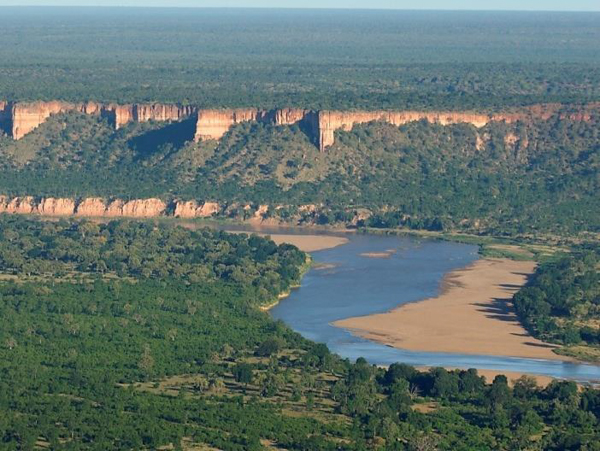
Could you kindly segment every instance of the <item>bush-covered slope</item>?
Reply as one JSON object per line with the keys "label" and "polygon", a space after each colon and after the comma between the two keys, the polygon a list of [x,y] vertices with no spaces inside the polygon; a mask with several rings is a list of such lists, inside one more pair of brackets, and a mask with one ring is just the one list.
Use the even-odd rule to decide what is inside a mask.
{"label": "bush-covered slope", "polygon": [[584,123],[555,116],[548,120],[511,124],[494,122],[481,129],[466,125],[443,126],[420,122],[399,127],[376,123],[357,126],[350,132],[338,132],[336,144],[323,153],[319,152],[300,128],[248,123],[237,125],[219,142],[191,143],[190,121],[168,125],[152,123],[128,125],[114,133],[102,119],[75,114],[56,116],[17,143],[4,138],[0,143],[0,192],[9,195],[80,197],[93,196],[136,198],[151,197],[211,200],[225,204],[233,202],[293,206],[318,204],[318,213],[312,220],[323,223],[346,221],[356,209],[366,208],[375,213],[366,224],[381,227],[405,225],[415,228],[480,230],[499,233],[533,233],[537,231],[565,233],[600,230],[599,167],[600,140],[597,116]]}

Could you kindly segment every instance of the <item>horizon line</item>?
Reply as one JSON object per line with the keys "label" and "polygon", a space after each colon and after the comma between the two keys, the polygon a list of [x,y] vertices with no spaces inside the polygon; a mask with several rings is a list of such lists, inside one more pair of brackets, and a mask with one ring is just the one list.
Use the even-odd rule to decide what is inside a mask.
{"label": "horizon line", "polygon": [[98,4],[74,5],[0,5],[0,8],[31,9],[44,8],[55,8],[60,9],[64,8],[91,9],[97,8],[106,9],[175,9],[206,10],[277,10],[320,11],[390,11],[425,12],[468,12],[511,13],[600,13],[600,10],[578,9],[577,10],[543,9],[477,9],[461,8],[457,9],[443,8],[378,8],[360,7],[350,8],[329,6],[325,7],[272,6],[190,6],[176,5],[172,6],[158,5],[102,5]]}

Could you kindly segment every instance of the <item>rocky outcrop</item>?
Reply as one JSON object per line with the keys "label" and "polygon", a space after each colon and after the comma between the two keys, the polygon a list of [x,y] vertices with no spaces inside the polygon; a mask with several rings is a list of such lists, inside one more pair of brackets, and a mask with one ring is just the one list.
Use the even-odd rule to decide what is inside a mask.
{"label": "rocky outcrop", "polygon": [[130,122],[136,122],[159,121],[163,122],[170,121],[178,121],[195,114],[196,109],[190,106],[186,106],[170,104],[141,104],[119,105],[111,104],[105,107],[106,114],[110,118],[116,129],[118,129]]}
{"label": "rocky outcrop", "polygon": [[161,121],[177,121],[195,114],[195,108],[189,106],[157,104],[136,104],[128,105],[102,104],[93,102],[79,103],[73,103],[57,101],[52,102],[12,103],[0,102],[0,128],[4,123],[4,128],[10,127],[9,134],[16,140],[20,139],[46,121],[51,115],[73,111],[91,115],[100,115],[108,118],[112,125],[117,129],[130,122],[144,122],[152,120]]}
{"label": "rocky outcrop", "polygon": [[431,123],[446,125],[461,123],[467,123],[478,127],[482,127],[493,120],[504,120],[504,118],[495,118],[487,115],[468,113],[444,112],[423,112],[411,111],[397,112],[385,111],[355,112],[321,111],[318,116],[319,142],[319,146],[322,151],[334,144],[335,138],[335,132],[338,130],[350,131],[355,125],[367,123],[375,121],[389,123],[397,126],[412,122],[425,120]]}
{"label": "rocky outcrop", "polygon": [[92,102],[74,104],[65,102],[54,101],[52,102],[16,103],[12,104],[10,113],[11,119],[11,136],[17,140],[22,138],[48,119],[52,115],[72,111],[77,111],[86,114],[101,114],[106,110],[102,105]]}
{"label": "rocky outcrop", "polygon": [[[53,198],[53,197],[37,199],[31,196],[17,197],[0,196],[0,213],[28,214],[48,216],[108,217],[149,218],[163,216],[172,216],[180,218],[205,218],[213,216],[221,211],[220,205],[216,202],[174,201],[170,204],[156,198],[128,200],[115,199],[108,202],[98,197],[85,198],[78,201],[68,198]],[[268,210],[268,206],[262,206],[257,213],[263,214]]]}
{"label": "rocky outcrop", "polygon": [[90,217],[100,217],[105,215],[106,209],[106,205],[103,199],[99,198],[85,198],[77,205],[75,213],[77,216]]}
{"label": "rocky outcrop", "polygon": [[195,218],[197,214],[198,206],[197,202],[193,201],[177,201],[174,208],[173,215],[178,218]]}
{"label": "rocky outcrop", "polygon": [[174,206],[173,216],[180,218],[206,218],[212,216],[220,211],[220,207],[218,203],[214,202],[206,202],[202,204],[199,204],[195,201],[175,201]]}
{"label": "rocky outcrop", "polygon": [[64,198],[45,198],[40,201],[37,206],[36,211],[39,215],[56,216],[70,216],[75,214],[75,203],[72,199]]}
{"label": "rocky outcrop", "polygon": [[165,215],[167,205],[162,200],[154,198],[149,199],[145,199],[131,200],[126,202],[122,200],[113,200],[107,207],[103,216],[112,217],[124,217],[139,218],[156,217]]}
{"label": "rocky outcrop", "polygon": [[211,139],[218,140],[222,138],[225,133],[234,125],[239,123],[253,121],[264,121],[269,113],[255,109],[235,109],[233,110],[199,110],[195,137],[197,141],[202,140],[207,140]]}
{"label": "rocky outcrop", "polygon": [[23,197],[7,198],[9,197],[2,196],[0,199],[0,213],[26,214],[30,214],[37,210],[37,206],[35,202],[33,197],[29,196]]}
{"label": "rocky outcrop", "polygon": [[260,223],[264,222],[265,219],[267,219],[267,214],[269,211],[269,205],[259,205],[258,209],[255,211],[253,215],[249,220],[250,223]]}
{"label": "rocky outcrop", "polygon": [[199,211],[197,216],[200,217],[210,217],[218,213],[220,210],[219,204],[215,202],[207,202],[202,205],[202,206]]}
{"label": "rocky outcrop", "polygon": [[214,109],[197,111],[197,122],[195,138],[196,141],[209,140],[219,140],[229,131],[232,126],[240,123],[253,121],[278,125],[286,125],[301,124],[303,128],[317,144],[318,129],[318,113],[312,110],[308,110],[289,108],[270,110],[261,110],[250,108],[246,109],[226,109],[218,110]]}

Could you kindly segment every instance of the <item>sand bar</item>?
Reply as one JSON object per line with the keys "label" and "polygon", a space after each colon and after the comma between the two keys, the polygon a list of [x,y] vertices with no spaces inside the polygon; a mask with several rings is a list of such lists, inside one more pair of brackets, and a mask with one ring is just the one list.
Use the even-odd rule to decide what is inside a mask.
{"label": "sand bar", "polygon": [[511,297],[526,281],[528,276],[534,272],[535,263],[530,261],[516,261],[505,259],[481,259],[467,267],[450,273],[444,280],[441,294],[437,297],[401,306],[387,313],[358,317],[337,321],[334,325],[348,329],[356,335],[395,347],[409,350],[517,357],[538,359],[571,360],[551,352],[555,346],[535,339],[520,325],[510,301]]}
{"label": "sand bar", "polygon": [[305,235],[283,234],[276,234],[248,231],[241,231],[225,230],[229,233],[238,233],[255,234],[261,236],[269,236],[277,245],[284,243],[291,244],[297,247],[304,252],[313,252],[333,248],[347,243],[348,239],[344,237],[333,236],[329,235]]}

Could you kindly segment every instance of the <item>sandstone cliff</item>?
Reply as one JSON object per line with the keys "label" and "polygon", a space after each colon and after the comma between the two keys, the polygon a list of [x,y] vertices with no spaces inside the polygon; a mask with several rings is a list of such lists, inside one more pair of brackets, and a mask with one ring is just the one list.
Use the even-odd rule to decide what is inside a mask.
{"label": "sandstone cliff", "polygon": [[51,102],[13,103],[0,103],[0,124],[10,124],[9,134],[17,140],[22,138],[47,120],[51,115],[73,111],[91,115],[100,115],[108,118],[116,129],[132,121],[143,122],[151,120],[162,121],[173,121],[180,120],[195,113],[195,108],[188,106],[156,104],[140,104],[128,105],[102,104],[93,102],[79,103],[72,103],[57,101]]}
{"label": "sandstone cliff", "polygon": [[39,215],[57,216],[69,216],[75,214],[75,203],[72,199],[58,198],[47,198],[42,200],[37,204],[36,211]]}
{"label": "sandstone cliff", "polygon": [[4,129],[15,139],[20,139],[40,125],[51,115],[69,111],[76,111],[86,114],[97,114],[108,118],[116,129],[132,121],[143,122],[151,120],[162,121],[178,121],[187,117],[196,117],[195,140],[220,139],[235,124],[252,121],[282,125],[299,124],[322,151],[334,144],[336,131],[341,130],[350,131],[355,125],[376,121],[399,125],[422,120],[441,125],[464,123],[480,128],[492,121],[500,121],[511,122],[536,119],[546,120],[554,115],[572,120],[589,121],[600,107],[598,103],[569,108],[559,104],[538,105],[500,114],[481,114],[470,112],[379,111],[318,111],[288,108],[272,110],[261,110],[253,108],[239,109],[200,109],[190,106],[159,104],[133,104],[129,105],[101,104],[92,102],[76,103],[58,102],[14,103],[0,102],[0,130]]}
{"label": "sandstone cliff", "polygon": [[214,202],[197,203],[196,201],[175,201],[170,205],[157,198],[128,200],[115,199],[109,202],[97,197],[87,198],[77,201],[67,198],[46,198],[36,199],[32,196],[14,197],[0,196],[0,213],[27,214],[50,216],[108,217],[149,218],[170,215],[182,218],[204,218],[212,216],[220,211],[220,205]]}
{"label": "sandstone cliff", "polygon": [[86,198],[79,203],[76,207],[75,213],[77,216],[92,217],[99,217],[104,216],[106,209],[106,205],[103,199],[99,198]]}
{"label": "sandstone cliff", "polygon": [[266,112],[255,109],[236,109],[234,110],[202,110],[198,111],[197,125],[195,139],[200,140],[213,139],[217,140],[222,138],[225,133],[234,125],[239,123],[251,121],[259,121],[264,120]]}
{"label": "sandstone cliff", "polygon": [[461,123],[471,124],[479,128],[484,126],[492,120],[504,120],[504,117],[498,117],[494,118],[486,115],[470,113],[444,112],[429,112],[407,111],[398,112],[382,111],[358,112],[321,111],[318,116],[319,142],[319,147],[322,150],[334,144],[335,131],[339,130],[350,131],[356,125],[376,121],[389,123],[397,126],[416,121],[425,120],[431,123],[446,125]]}
{"label": "sandstone cliff", "polygon": [[207,202],[200,205],[195,201],[175,201],[173,216],[180,218],[203,218],[210,217],[219,212],[220,208],[218,204],[214,202]]}
{"label": "sandstone cliff", "polygon": [[33,197],[29,196],[19,197],[11,198],[3,197],[0,201],[0,212],[12,213],[19,214],[30,214],[36,211],[36,205]]}

